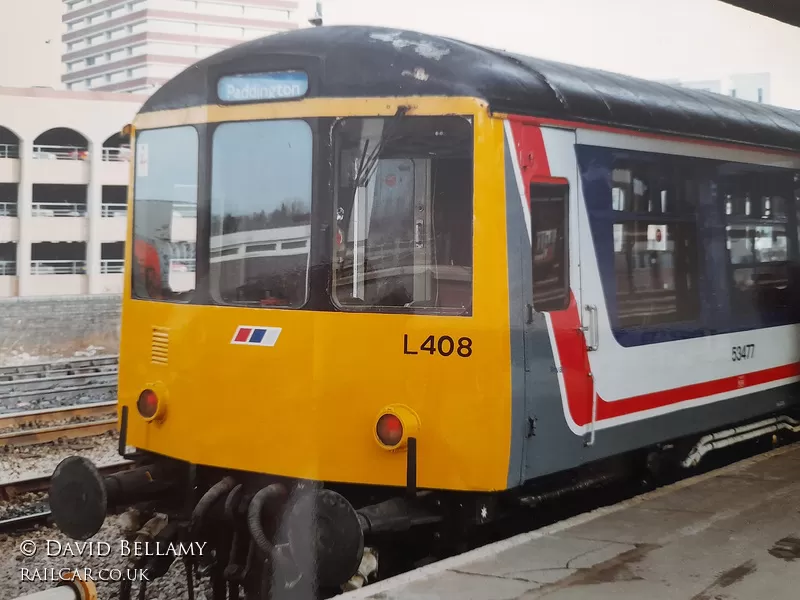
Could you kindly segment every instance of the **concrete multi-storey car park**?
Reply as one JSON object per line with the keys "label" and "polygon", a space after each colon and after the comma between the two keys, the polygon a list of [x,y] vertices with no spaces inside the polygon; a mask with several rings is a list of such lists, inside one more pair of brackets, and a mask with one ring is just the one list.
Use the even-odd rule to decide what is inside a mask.
{"label": "concrete multi-storey car park", "polygon": [[128,149],[120,131],[131,119],[146,97],[127,94],[61,91],[45,88],[0,88],[0,297],[120,293],[126,228],[126,197],[129,174]]}
{"label": "concrete multi-storey car park", "polygon": [[[304,0],[49,0],[3,13],[3,47],[34,59],[32,72],[7,66],[0,68],[0,297],[99,294],[120,294],[122,287],[129,149],[120,134],[146,98],[161,83],[203,57],[246,40],[309,25]],[[176,286],[193,277],[194,216],[173,212],[176,250],[170,262],[170,278]],[[36,26],[42,35],[26,38],[15,33]],[[63,74],[58,82],[57,64],[63,59]],[[59,28],[64,55],[59,57]]]}

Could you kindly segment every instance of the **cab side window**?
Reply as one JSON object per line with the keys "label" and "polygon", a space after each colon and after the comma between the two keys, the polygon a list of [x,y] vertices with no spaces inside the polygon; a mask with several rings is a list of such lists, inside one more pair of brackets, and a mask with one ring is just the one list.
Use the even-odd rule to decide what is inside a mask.
{"label": "cab side window", "polygon": [[541,312],[559,311],[568,308],[570,300],[569,277],[569,187],[565,184],[545,184],[535,183],[530,185],[531,211],[532,265],[533,297],[534,310]]}

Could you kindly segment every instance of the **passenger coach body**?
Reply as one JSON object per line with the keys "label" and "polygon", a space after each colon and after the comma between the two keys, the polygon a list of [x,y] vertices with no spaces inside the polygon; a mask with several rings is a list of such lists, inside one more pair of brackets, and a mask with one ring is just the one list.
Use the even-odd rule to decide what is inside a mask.
{"label": "passenger coach body", "polygon": [[[327,538],[347,541],[313,563],[323,584],[339,586],[353,574],[371,534],[439,522],[454,514],[484,523],[499,499],[520,498],[549,477],[640,451],[659,452],[672,443],[744,422],[749,436],[793,427],[800,370],[800,280],[795,269],[800,255],[800,117],[797,113],[635,79],[497,52],[441,38],[373,28],[325,28],[271,36],[220,53],[187,70],[154,94],[136,118],[119,376],[122,441],[138,448],[137,462],[178,468],[160,479],[173,492],[184,484],[206,491],[190,521],[201,523],[212,506],[226,496],[224,518],[238,524],[237,502],[242,502],[252,538],[266,556],[275,551],[258,518],[265,504],[290,524],[287,544],[297,564],[299,548]],[[58,524],[73,536],[91,534],[93,526],[69,521],[70,493],[50,494]],[[342,526],[333,532],[290,533],[309,526],[309,501]],[[74,463],[75,475],[96,484],[96,472]],[[336,491],[309,493],[307,481]],[[225,557],[233,540],[215,540]]]}
{"label": "passenger coach body", "polygon": [[[513,369],[514,388],[526,392],[513,394],[514,420],[537,423],[535,435],[520,439],[520,482],[607,456],[686,437],[789,408],[796,403],[800,364],[798,292],[795,272],[798,224],[794,202],[799,187],[800,156],[610,129],[511,116],[506,122],[507,201],[509,220],[509,280],[514,281],[513,265],[522,265],[521,288],[511,294],[512,352],[524,368]],[[564,310],[526,313],[525,306],[556,281],[538,278],[535,260],[530,274],[530,242],[549,220],[546,204],[537,214],[537,204],[555,193],[568,195],[569,306]]]}

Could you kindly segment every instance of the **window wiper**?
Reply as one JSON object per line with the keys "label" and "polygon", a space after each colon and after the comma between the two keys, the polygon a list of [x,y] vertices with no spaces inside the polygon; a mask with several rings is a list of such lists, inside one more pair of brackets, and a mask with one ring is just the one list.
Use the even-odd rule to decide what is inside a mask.
{"label": "window wiper", "polygon": [[355,188],[365,187],[367,183],[374,173],[380,156],[384,149],[388,141],[393,140],[396,134],[402,120],[410,109],[410,106],[403,105],[398,107],[394,115],[385,127],[379,141],[373,151],[367,156],[369,144],[369,140],[366,140],[357,171],[355,179]]}

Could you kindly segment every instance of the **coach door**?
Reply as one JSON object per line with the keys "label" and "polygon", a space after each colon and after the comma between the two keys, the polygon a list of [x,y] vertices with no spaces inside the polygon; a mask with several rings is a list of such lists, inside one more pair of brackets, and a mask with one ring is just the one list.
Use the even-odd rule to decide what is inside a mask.
{"label": "coach door", "polygon": [[525,478],[554,469],[550,462],[559,458],[538,449],[562,447],[565,439],[571,438],[559,425],[565,423],[561,396],[563,377],[555,348],[556,341],[554,324],[563,323],[570,308],[573,296],[580,303],[580,281],[578,260],[577,209],[578,187],[574,131],[526,126],[515,131],[518,143],[521,176],[518,182],[528,203],[530,255],[523,259],[523,283],[526,306],[525,330],[525,402],[527,436],[525,445],[523,472]]}

